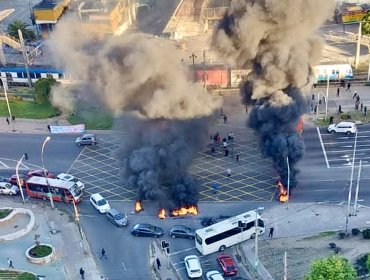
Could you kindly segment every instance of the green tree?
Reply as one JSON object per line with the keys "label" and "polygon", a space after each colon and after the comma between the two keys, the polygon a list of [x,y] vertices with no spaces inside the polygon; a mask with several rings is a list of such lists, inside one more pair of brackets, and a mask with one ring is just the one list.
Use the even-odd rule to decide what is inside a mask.
{"label": "green tree", "polygon": [[349,261],[345,258],[333,255],[327,258],[313,261],[311,265],[310,272],[305,276],[304,280],[353,280],[357,279],[356,271]]}
{"label": "green tree", "polygon": [[366,267],[369,272],[370,272],[370,255],[369,253],[367,259],[366,263]]}
{"label": "green tree", "polygon": [[25,41],[31,41],[35,40],[36,37],[34,32],[32,30],[28,29],[28,27],[27,23],[24,22],[19,20],[16,20],[8,25],[7,31],[10,36],[19,40],[19,38],[18,29],[22,31],[23,37]]}
{"label": "green tree", "polygon": [[51,91],[51,87],[58,82],[53,78],[49,77],[51,78],[44,78],[38,79],[38,80],[35,84],[34,88],[35,98],[36,103],[41,104],[49,103],[50,102],[49,97]]}
{"label": "green tree", "polygon": [[369,12],[363,17],[362,21],[364,22],[362,22],[361,31],[362,35],[370,35],[370,12]]}

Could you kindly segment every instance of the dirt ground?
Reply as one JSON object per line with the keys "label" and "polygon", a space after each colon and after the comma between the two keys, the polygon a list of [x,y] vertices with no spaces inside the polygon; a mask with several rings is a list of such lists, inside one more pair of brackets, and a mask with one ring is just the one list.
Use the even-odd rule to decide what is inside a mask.
{"label": "dirt ground", "polygon": [[301,280],[309,270],[311,262],[315,259],[319,259],[327,257],[334,254],[334,250],[329,248],[329,243],[334,243],[343,250],[339,254],[348,259],[353,263],[355,263],[356,259],[361,256],[370,252],[370,241],[363,239],[362,234],[355,236],[351,236],[342,240],[340,240],[336,234],[329,236],[293,237],[289,238],[266,240],[259,243],[259,255],[260,261],[270,273],[274,279],[283,279],[284,273],[284,252],[287,251],[287,257],[288,279],[293,280]]}

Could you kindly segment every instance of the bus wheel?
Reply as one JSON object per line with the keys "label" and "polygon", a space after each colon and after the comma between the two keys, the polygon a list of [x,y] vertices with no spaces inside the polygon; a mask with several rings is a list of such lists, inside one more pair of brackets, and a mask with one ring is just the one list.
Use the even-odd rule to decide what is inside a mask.
{"label": "bus wheel", "polygon": [[220,252],[223,252],[226,248],[225,244],[224,246],[223,244],[219,249]]}
{"label": "bus wheel", "polygon": [[255,235],[256,237],[255,233],[253,233],[250,238],[251,239],[255,239]]}

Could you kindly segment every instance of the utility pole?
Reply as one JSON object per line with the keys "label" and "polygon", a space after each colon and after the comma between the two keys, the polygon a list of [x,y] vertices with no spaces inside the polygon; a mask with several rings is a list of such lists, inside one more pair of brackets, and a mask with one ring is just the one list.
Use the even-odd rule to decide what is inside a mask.
{"label": "utility pole", "polygon": [[287,251],[285,251],[284,254],[284,278],[282,279],[286,280],[288,279],[287,276]]}
{"label": "utility pole", "polygon": [[329,75],[327,75],[327,86],[326,93],[325,108],[325,121],[327,120],[328,110],[328,105],[329,89]]}
{"label": "utility pole", "polygon": [[358,36],[357,41],[356,58],[355,59],[355,69],[359,68],[358,67],[359,62],[360,58],[360,48],[361,44],[362,28],[362,21],[360,21],[359,24]]}
{"label": "utility pole", "polygon": [[196,81],[195,68],[195,59],[198,57],[193,53],[188,57],[191,59],[192,59],[193,72],[194,78],[194,82]]}
{"label": "utility pole", "polygon": [[21,45],[22,52],[25,66],[27,78],[28,80],[28,85],[31,90],[32,88],[32,83],[29,71],[29,63],[26,51],[24,42],[23,35],[20,29],[18,29],[18,33]]}
{"label": "utility pole", "polygon": [[347,207],[347,211],[345,225],[345,232],[347,235],[348,228],[348,224],[350,213],[350,208],[351,196],[353,181],[354,166],[355,162],[355,157],[357,142],[357,132],[356,130],[355,139],[354,148],[353,152],[352,165],[350,183],[348,197]]}
{"label": "utility pole", "polygon": [[357,207],[358,199],[359,185],[361,173],[362,165],[362,160],[360,160],[359,167],[357,182],[355,197],[355,199],[353,211],[353,215],[356,216],[357,214]]}

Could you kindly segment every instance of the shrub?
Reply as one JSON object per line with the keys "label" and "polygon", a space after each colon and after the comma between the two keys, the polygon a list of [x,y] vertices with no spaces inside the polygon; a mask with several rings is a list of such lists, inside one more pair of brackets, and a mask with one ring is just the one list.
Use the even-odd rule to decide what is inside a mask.
{"label": "shrub", "polygon": [[339,240],[340,239],[344,239],[346,236],[347,235],[343,232],[342,232],[338,233]]}
{"label": "shrub", "polygon": [[362,231],[363,238],[366,239],[370,239],[370,229],[366,229]]}
{"label": "shrub", "polygon": [[22,97],[18,96],[9,96],[8,98],[9,102],[18,102],[22,101]]}
{"label": "shrub", "polygon": [[340,114],[342,115],[340,116],[342,120],[350,120],[351,119],[351,115],[347,113],[342,113],[344,114]]}
{"label": "shrub", "polygon": [[335,249],[336,248],[336,244],[334,243],[329,243],[330,250],[331,249]]}
{"label": "shrub", "polygon": [[361,232],[362,231],[357,228],[353,228],[352,231],[352,235],[355,236],[356,236],[361,233]]}

